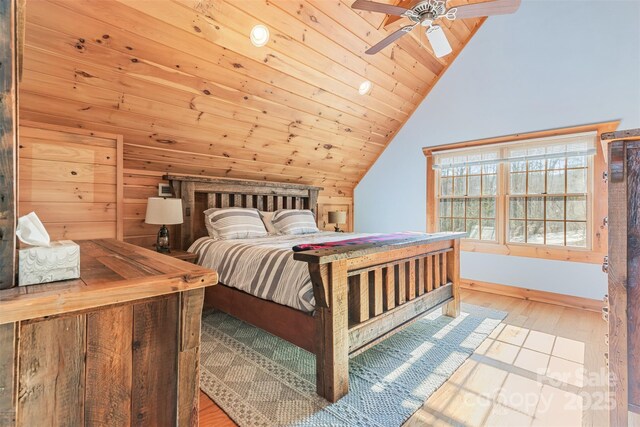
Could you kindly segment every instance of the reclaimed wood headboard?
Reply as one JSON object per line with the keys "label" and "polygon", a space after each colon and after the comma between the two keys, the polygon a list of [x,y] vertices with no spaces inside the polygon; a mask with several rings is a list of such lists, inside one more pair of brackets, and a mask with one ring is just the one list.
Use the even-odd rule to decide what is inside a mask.
{"label": "reclaimed wood headboard", "polygon": [[211,208],[236,207],[252,207],[264,211],[274,211],[280,209],[310,209],[317,218],[317,208],[318,194],[323,188],[309,185],[262,181],[242,180],[170,175],[162,177],[169,181],[176,196],[182,199],[184,220],[176,240],[185,251],[196,239],[207,235],[203,214],[204,210]]}

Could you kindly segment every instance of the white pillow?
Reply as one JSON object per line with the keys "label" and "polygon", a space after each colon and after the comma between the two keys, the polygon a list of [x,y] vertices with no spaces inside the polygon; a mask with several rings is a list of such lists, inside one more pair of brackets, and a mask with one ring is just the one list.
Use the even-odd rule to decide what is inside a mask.
{"label": "white pillow", "polygon": [[268,235],[265,226],[257,209],[250,208],[231,207],[227,208],[216,208],[208,209],[205,213],[206,220],[205,225],[209,231],[210,229],[218,235],[215,238],[210,231],[210,236],[214,238],[227,239],[238,239],[264,237]]}
{"label": "white pillow", "polygon": [[211,208],[209,209],[208,209],[203,212],[204,216],[204,220],[205,226],[208,232],[209,237],[210,237],[214,239],[220,238],[219,237],[217,232],[211,223],[210,215],[214,212],[218,210],[220,208]]}
{"label": "white pillow", "polygon": [[263,221],[268,234],[273,235],[277,234],[278,232],[272,222],[273,216],[275,212],[273,212],[259,211],[262,219]]}
{"label": "white pillow", "polygon": [[314,215],[310,210],[294,210],[282,209],[275,212],[272,218],[272,222],[277,231],[280,233],[288,235],[294,235],[314,233],[319,232]]}

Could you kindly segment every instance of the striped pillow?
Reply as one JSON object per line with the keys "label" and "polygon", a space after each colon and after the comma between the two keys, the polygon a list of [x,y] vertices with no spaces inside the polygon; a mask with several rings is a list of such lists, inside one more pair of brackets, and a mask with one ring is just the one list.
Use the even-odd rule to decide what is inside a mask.
{"label": "striped pillow", "polygon": [[272,223],[279,233],[290,235],[306,234],[319,232],[314,215],[310,210],[292,210],[282,209],[275,212],[272,219]]}
{"label": "striped pillow", "polygon": [[231,208],[210,209],[205,212],[205,224],[212,238],[229,239],[237,239],[263,237],[268,235],[263,222],[257,209],[248,208],[230,207]]}

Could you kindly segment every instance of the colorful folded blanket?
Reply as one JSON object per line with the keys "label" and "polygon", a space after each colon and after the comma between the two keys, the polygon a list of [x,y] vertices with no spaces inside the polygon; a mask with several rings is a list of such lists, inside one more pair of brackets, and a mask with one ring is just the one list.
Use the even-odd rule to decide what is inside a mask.
{"label": "colorful folded blanket", "polygon": [[297,245],[292,248],[294,252],[325,249],[340,247],[384,242],[399,241],[405,241],[425,236],[425,233],[411,232],[400,232],[396,233],[374,235],[330,242],[303,244]]}

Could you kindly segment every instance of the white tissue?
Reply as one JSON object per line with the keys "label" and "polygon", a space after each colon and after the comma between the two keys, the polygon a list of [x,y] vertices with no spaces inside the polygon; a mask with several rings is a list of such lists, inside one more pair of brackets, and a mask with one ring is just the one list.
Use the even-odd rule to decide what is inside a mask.
{"label": "white tissue", "polygon": [[36,212],[32,212],[19,218],[16,231],[16,235],[20,241],[28,245],[48,247],[50,246],[50,237],[41,221],[35,213]]}

